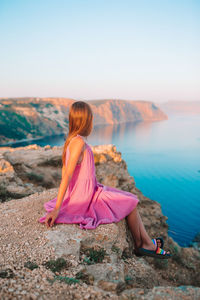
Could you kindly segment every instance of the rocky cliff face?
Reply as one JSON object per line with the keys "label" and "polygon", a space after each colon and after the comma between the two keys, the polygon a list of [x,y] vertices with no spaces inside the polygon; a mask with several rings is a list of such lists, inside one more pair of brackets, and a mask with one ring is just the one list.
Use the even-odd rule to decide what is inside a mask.
{"label": "rocky cliff face", "polygon": [[[76,100],[64,98],[10,98],[8,99],[0,99],[0,145],[9,142],[25,139],[37,138],[47,136],[64,133],[68,132],[68,120],[69,106]],[[110,124],[140,121],[154,121],[167,119],[167,117],[156,105],[151,102],[145,101],[106,100],[99,100],[97,101],[88,101],[92,108],[94,115],[94,126],[101,124]]]}
{"label": "rocky cliff face", "polygon": [[126,163],[121,157],[121,153],[116,151],[116,147],[112,145],[93,146],[97,179],[101,183],[137,194],[140,200],[138,207],[146,228],[151,237],[162,236],[165,240],[165,249],[170,249],[173,255],[171,260],[161,260],[148,257],[144,258],[137,258],[133,253],[133,241],[125,219],[117,223],[101,225],[96,230],[81,230],[78,225],[57,224],[51,228],[46,228],[44,224],[39,223],[38,219],[44,214],[43,204],[57,196],[61,175],[61,147],[53,147],[47,146],[43,148],[34,145],[21,148],[1,148],[0,167],[1,196],[0,211],[1,218],[0,235],[1,254],[0,259],[0,299],[7,299],[15,298],[20,299],[117,299],[123,300],[136,299],[198,299],[200,295],[200,279],[199,275],[200,261],[199,251],[193,248],[180,248],[167,234],[166,218],[162,213],[160,204],[144,196],[136,186],[133,178],[128,173]]}
{"label": "rocky cliff face", "polygon": [[95,124],[110,124],[130,122],[139,121],[153,121],[164,120],[168,118],[156,105],[151,102],[147,101],[142,101],[108,100],[92,100],[88,102],[91,104],[95,117]]}

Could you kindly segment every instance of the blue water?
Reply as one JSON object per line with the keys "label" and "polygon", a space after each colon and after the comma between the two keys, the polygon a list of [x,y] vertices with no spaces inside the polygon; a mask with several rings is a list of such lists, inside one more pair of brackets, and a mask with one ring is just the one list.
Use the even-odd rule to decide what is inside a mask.
{"label": "blue water", "polygon": [[[168,217],[169,230],[169,234],[180,246],[187,246],[192,240],[196,233],[200,231],[200,115],[177,115],[169,115],[167,120],[156,122],[147,122],[129,123],[111,126],[111,125],[94,128],[92,133],[88,138],[88,143],[92,145],[107,144],[115,144],[117,148],[122,154],[122,158],[126,161],[128,169],[130,175],[134,177],[136,185],[142,192],[146,196],[160,203],[164,215]],[[52,146],[57,145],[63,145],[64,141],[63,135],[55,137],[49,137],[36,141],[19,143],[11,146],[18,147],[36,143],[42,146],[49,144]]]}

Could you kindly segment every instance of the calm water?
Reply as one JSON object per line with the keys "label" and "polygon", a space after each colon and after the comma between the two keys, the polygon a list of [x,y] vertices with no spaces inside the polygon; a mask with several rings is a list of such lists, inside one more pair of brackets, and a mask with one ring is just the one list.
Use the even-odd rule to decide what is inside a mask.
{"label": "calm water", "polygon": [[[94,129],[90,137],[88,137],[88,143],[92,145],[105,144],[115,144],[118,151],[122,152],[122,157],[127,163],[129,174],[134,177],[137,187],[142,191],[144,195],[160,203],[163,214],[168,217],[169,231],[169,235],[182,246],[187,246],[194,237],[196,233],[200,231],[200,115],[177,115],[169,115],[169,120],[154,122],[149,122],[129,123],[113,126],[102,126]],[[13,147],[36,143],[42,146],[47,144],[54,145],[63,145],[64,141],[63,136],[58,136],[12,145]]]}

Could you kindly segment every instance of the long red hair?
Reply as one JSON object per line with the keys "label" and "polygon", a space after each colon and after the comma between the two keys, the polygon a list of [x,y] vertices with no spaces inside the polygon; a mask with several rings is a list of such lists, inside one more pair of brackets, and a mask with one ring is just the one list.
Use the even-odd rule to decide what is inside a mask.
{"label": "long red hair", "polygon": [[62,162],[65,167],[66,151],[67,147],[70,142],[72,138],[78,134],[86,137],[90,134],[92,127],[92,123],[93,117],[92,110],[89,104],[83,101],[76,101],[70,106],[69,113],[69,131],[64,145],[62,157]]}

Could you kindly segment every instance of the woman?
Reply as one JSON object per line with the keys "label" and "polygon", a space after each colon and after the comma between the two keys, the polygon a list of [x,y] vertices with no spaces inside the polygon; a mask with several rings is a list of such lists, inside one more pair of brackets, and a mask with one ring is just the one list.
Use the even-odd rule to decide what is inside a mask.
{"label": "woman", "polygon": [[161,238],[151,240],[145,229],[138,211],[137,206],[139,200],[137,196],[129,192],[120,190],[112,187],[106,186],[97,182],[95,171],[94,156],[91,148],[86,142],[86,138],[91,133],[93,125],[93,116],[91,108],[85,101],[77,101],[72,104],[69,111],[69,132],[64,145],[62,159],[63,164],[62,171],[62,178],[57,197],[44,204],[45,209],[48,213],[43,217],[38,222],[45,223],[47,227],[52,227],[54,223],[64,223],[69,224],[76,223],[80,224],[80,229],[94,229],[101,224],[105,224],[118,222],[127,216],[127,221],[133,237],[135,246],[135,255],[142,255],[154,256],[162,258],[169,258],[171,255],[158,246],[164,244]]}

